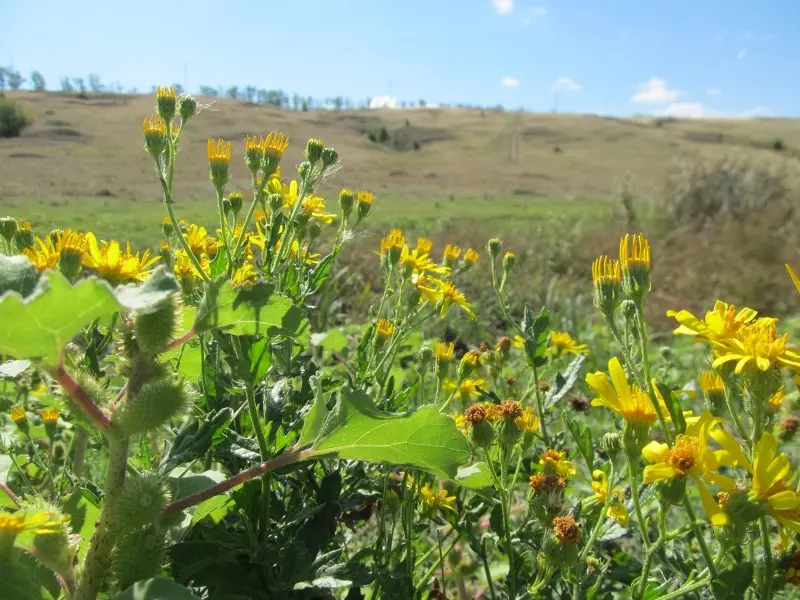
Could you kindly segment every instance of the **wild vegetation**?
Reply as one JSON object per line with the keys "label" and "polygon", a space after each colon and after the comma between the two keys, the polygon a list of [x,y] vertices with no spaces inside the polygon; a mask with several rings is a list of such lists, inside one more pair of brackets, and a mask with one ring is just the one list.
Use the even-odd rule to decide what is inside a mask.
{"label": "wild vegetation", "polygon": [[[144,117],[137,146],[149,163],[142,184],[161,194],[160,215],[140,211],[160,240],[157,251],[121,242],[88,227],[46,229],[23,213],[0,219],[0,558],[2,598],[136,599],[341,598],[572,598],[767,598],[795,596],[800,579],[800,492],[795,480],[797,377],[800,355],[792,341],[798,323],[773,316],[790,311],[800,279],[760,244],[786,244],[795,219],[792,172],[749,159],[713,159],[676,170],[662,201],[641,208],[625,186],[612,232],[589,227],[568,212],[513,228],[510,219],[488,223],[497,232],[467,247],[458,241],[484,234],[484,226],[467,235],[457,220],[431,238],[376,216],[387,199],[375,190],[342,188],[333,200],[320,194],[347,157],[312,136],[294,175],[286,158],[291,141],[276,129],[235,141],[195,134],[207,116],[194,97],[158,87],[154,114]],[[199,140],[204,153],[202,183],[214,198],[203,222],[189,220],[178,174]],[[732,270],[711,267],[721,251],[769,289],[721,278]],[[700,289],[706,294],[702,309],[674,301]],[[423,209],[421,217],[463,208],[455,201]],[[652,335],[652,317],[669,324],[670,337]]]}

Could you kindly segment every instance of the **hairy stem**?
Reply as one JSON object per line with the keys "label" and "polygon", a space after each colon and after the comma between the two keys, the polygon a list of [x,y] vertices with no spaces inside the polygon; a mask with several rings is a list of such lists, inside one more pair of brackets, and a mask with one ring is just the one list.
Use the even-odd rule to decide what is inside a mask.
{"label": "hairy stem", "polygon": [[73,399],[75,403],[89,421],[99,430],[106,434],[111,427],[111,421],[99,408],[75,379],[67,372],[61,363],[57,368],[50,371],[50,373],[67,392]]}

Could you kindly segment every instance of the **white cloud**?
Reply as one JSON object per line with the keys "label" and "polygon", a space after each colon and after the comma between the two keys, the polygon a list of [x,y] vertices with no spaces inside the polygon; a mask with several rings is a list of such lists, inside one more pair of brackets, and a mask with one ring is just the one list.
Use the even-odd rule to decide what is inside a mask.
{"label": "white cloud", "polygon": [[716,96],[721,94],[721,90],[717,88],[711,87],[706,90],[707,95],[712,96]]}
{"label": "white cloud", "polygon": [[668,89],[665,79],[653,77],[648,81],[638,85],[639,91],[631,98],[631,102],[637,103],[658,104],[662,104],[672,102],[676,100],[681,92]]}
{"label": "white cloud", "polygon": [[508,87],[515,87],[519,86],[520,82],[517,78],[510,76],[504,76],[501,80],[501,85]]}
{"label": "white cloud", "polygon": [[737,60],[742,60],[746,57],[747,53],[747,49],[746,48],[742,48],[738,53],[737,56]]}
{"label": "white cloud", "polygon": [[397,98],[389,95],[385,95],[383,96],[375,96],[370,99],[369,107],[370,109],[391,108],[393,109],[398,107],[398,102]]}
{"label": "white cloud", "polygon": [[491,0],[492,5],[498,14],[502,15],[506,15],[510,14],[513,10],[514,6],[514,0]]}
{"label": "white cloud", "polygon": [[653,113],[656,116],[663,116],[690,119],[747,119],[772,116],[775,115],[768,107],[756,107],[732,113],[717,110],[701,103],[695,102],[674,102],[662,109],[658,110]]}
{"label": "white cloud", "polygon": [[548,8],[541,6],[534,6],[526,9],[520,19],[520,23],[526,26],[530,25],[545,18],[548,13]]}
{"label": "white cloud", "polygon": [[560,77],[555,81],[551,87],[551,91],[556,92],[579,92],[583,90],[583,87],[572,79],[568,77]]}

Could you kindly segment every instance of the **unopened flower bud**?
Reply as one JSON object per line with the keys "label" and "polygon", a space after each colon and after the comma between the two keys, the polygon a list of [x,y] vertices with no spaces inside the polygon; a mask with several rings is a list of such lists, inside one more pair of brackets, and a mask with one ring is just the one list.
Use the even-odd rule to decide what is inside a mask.
{"label": "unopened flower bud", "polygon": [[25,433],[29,431],[29,423],[27,417],[27,413],[23,407],[13,407],[10,412],[10,416],[15,425],[23,432]]}
{"label": "unopened flower bud", "polygon": [[298,167],[298,174],[301,179],[305,180],[308,176],[312,170],[312,166],[310,162],[302,162]]}
{"label": "unopened flower bud", "polygon": [[143,120],[142,129],[145,139],[145,149],[153,158],[157,158],[165,152],[168,146],[166,124],[163,118],[158,115],[153,115]]}
{"label": "unopened flower bud", "polygon": [[619,261],[610,258],[604,255],[596,259],[592,264],[592,271],[594,303],[606,317],[610,317],[620,302],[622,294],[621,281],[621,271]]}
{"label": "unopened flower bud", "polygon": [[231,158],[232,148],[232,144],[221,139],[216,140],[208,139],[207,152],[210,170],[210,180],[220,195],[229,178],[229,166]]}
{"label": "unopened flower bud", "polygon": [[175,117],[177,105],[177,101],[176,92],[173,86],[159,86],[157,89],[157,107],[159,116],[167,123],[168,123]]}
{"label": "unopened flower bud", "polygon": [[504,256],[502,264],[503,268],[504,276],[511,272],[515,265],[517,257],[515,253],[511,251],[507,251]]}
{"label": "unopened flower bud", "polygon": [[620,240],[619,253],[619,259],[622,277],[622,287],[627,296],[639,305],[643,303],[646,296],[650,290],[651,251],[649,242],[643,234],[626,235]]}
{"label": "unopened flower bud", "polygon": [[357,218],[359,222],[367,216],[370,211],[373,201],[373,196],[372,192],[366,191],[359,191],[357,195]]}
{"label": "unopened flower bud", "polygon": [[267,200],[269,208],[274,212],[280,210],[284,203],[283,196],[280,194],[270,194]]}
{"label": "unopened flower bud", "polygon": [[189,119],[197,113],[197,102],[192,96],[185,94],[180,97],[178,104],[178,111],[182,121],[182,125],[185,126]]}
{"label": "unopened flower bud", "polygon": [[335,164],[338,160],[338,152],[334,148],[330,147],[325,147],[322,152],[322,161],[325,168],[329,167]]}
{"label": "unopened flower bud", "polygon": [[434,356],[434,350],[429,346],[422,346],[417,353],[417,359],[418,365],[420,370],[423,371],[427,369]]}
{"label": "unopened flower bud", "polygon": [[457,370],[458,380],[461,381],[469,377],[480,367],[480,351],[472,349],[463,355]]}
{"label": "unopened flower bud", "polygon": [[165,217],[162,223],[162,232],[164,237],[168,238],[174,233],[174,228],[171,221],[169,217]]}
{"label": "unopened flower bud", "polygon": [[34,235],[33,230],[20,228],[16,232],[14,236],[14,241],[16,248],[20,251],[34,247]]}
{"label": "unopened flower bud", "polygon": [[500,252],[502,248],[502,241],[498,238],[493,238],[489,240],[487,247],[489,253],[492,259],[496,259]]}
{"label": "unopened flower bud", "polygon": [[228,196],[228,200],[230,205],[230,209],[234,216],[238,215],[242,207],[243,201],[243,195],[239,192],[231,192]]}
{"label": "unopened flower bud", "polygon": [[355,197],[352,189],[346,188],[341,190],[339,197],[339,205],[344,217],[347,218],[352,212],[355,202]]}
{"label": "unopened flower bud", "polygon": [[313,164],[320,160],[322,156],[324,147],[322,140],[314,138],[308,140],[305,153],[307,159],[309,163]]}
{"label": "unopened flower bud", "polygon": [[231,209],[231,204],[229,198],[228,199],[227,197],[222,199],[222,206],[223,214],[227,215],[230,213]]}
{"label": "unopened flower bud", "polygon": [[617,432],[607,432],[601,439],[601,448],[608,457],[613,460],[618,454],[622,448],[623,443],[622,436]]}
{"label": "unopened flower bud", "polygon": [[0,235],[9,243],[10,243],[18,229],[18,225],[17,220],[12,217],[4,217],[0,219]]}

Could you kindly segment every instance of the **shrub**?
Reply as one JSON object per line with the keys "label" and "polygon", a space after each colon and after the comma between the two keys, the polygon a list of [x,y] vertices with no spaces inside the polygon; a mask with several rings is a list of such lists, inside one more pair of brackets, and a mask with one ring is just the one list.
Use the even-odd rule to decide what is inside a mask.
{"label": "shrub", "polygon": [[4,98],[0,98],[0,137],[10,138],[20,136],[23,129],[32,123],[30,119],[16,102]]}

